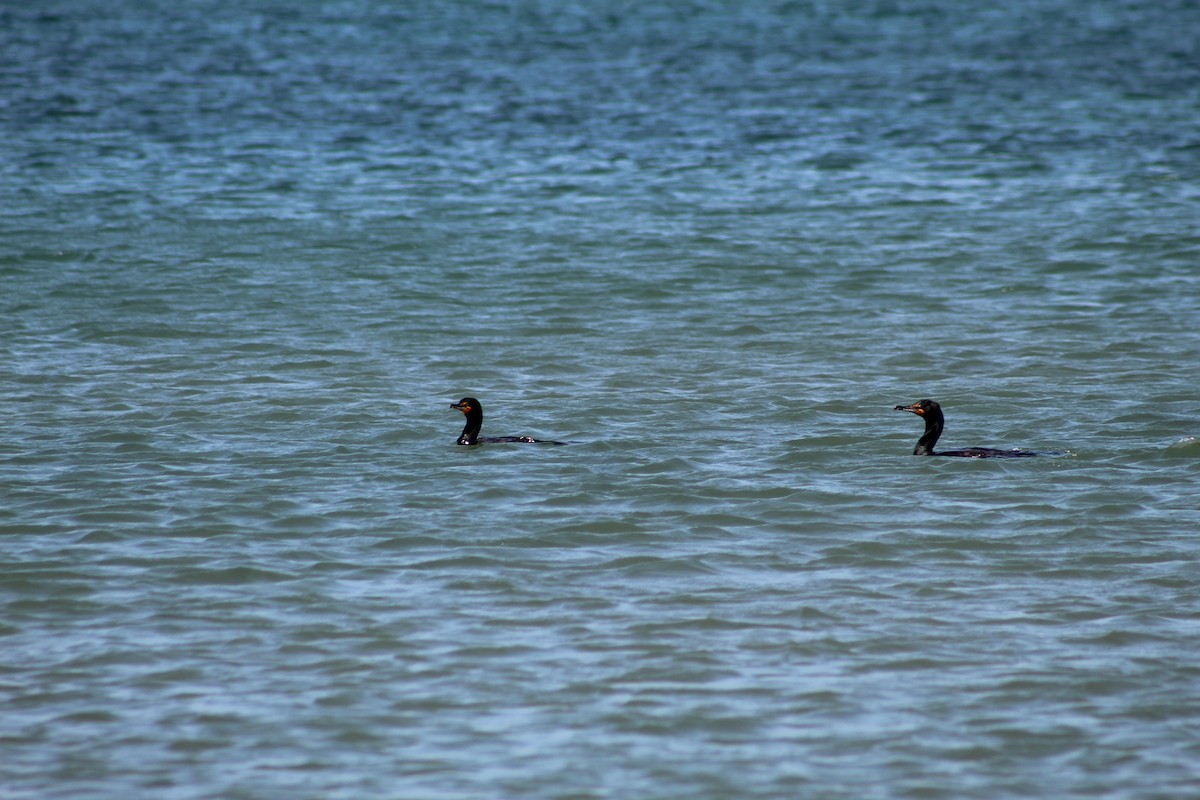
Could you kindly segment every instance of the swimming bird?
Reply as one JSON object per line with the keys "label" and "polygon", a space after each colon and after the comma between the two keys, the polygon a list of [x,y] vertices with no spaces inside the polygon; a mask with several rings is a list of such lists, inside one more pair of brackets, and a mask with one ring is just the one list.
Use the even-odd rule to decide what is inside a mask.
{"label": "swimming bird", "polygon": [[894,410],[911,412],[923,418],[925,423],[925,429],[912,454],[926,456],[930,455],[975,458],[994,458],[1029,457],[1039,455],[1035,452],[1017,449],[1007,450],[974,447],[955,450],[935,452],[934,447],[944,428],[944,416],[939,404],[931,399],[922,399],[910,405],[896,405]]}
{"label": "swimming bird", "polygon": [[479,433],[482,425],[483,415],[481,403],[477,399],[470,397],[464,397],[457,403],[451,403],[449,408],[461,411],[466,416],[466,421],[463,431],[457,441],[457,445],[472,445],[486,443],[539,443],[561,445],[566,443],[550,440],[542,440],[524,436],[480,437]]}

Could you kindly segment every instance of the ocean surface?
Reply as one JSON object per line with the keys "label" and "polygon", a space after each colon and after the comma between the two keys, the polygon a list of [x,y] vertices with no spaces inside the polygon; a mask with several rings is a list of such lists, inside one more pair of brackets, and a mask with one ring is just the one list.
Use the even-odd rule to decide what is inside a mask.
{"label": "ocean surface", "polygon": [[[890,0],[497,2],[42,0],[0,5],[0,788],[3,800],[214,799],[574,800],[1196,799],[1200,789],[1200,6],[1190,0]],[[1022,447],[1046,453],[1033,459],[914,458],[921,419],[892,409],[928,396],[946,409],[945,447]],[[570,444],[456,446],[463,395],[483,401],[485,435],[529,435]]]}

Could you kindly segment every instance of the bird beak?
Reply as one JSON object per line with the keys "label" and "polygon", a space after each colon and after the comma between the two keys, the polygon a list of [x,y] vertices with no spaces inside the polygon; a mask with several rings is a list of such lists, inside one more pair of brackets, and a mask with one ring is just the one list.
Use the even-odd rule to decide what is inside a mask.
{"label": "bird beak", "polygon": [[905,411],[919,415],[923,415],[923,410],[915,404],[905,406],[903,405],[896,405],[893,410]]}
{"label": "bird beak", "polygon": [[448,408],[462,411],[463,413],[467,413],[465,409],[461,403],[451,403]]}

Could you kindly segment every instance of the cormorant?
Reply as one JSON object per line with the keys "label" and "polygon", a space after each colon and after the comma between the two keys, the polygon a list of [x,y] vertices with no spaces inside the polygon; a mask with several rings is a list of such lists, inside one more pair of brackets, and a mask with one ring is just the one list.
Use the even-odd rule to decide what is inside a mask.
{"label": "cormorant", "polygon": [[922,399],[910,405],[896,405],[894,410],[911,412],[923,418],[925,423],[925,430],[913,451],[913,455],[930,456],[928,455],[976,458],[1004,458],[1037,456],[1036,452],[1016,449],[1008,450],[975,447],[946,451],[934,451],[934,447],[944,428],[944,418],[940,405],[931,399]]}
{"label": "cormorant", "polygon": [[483,415],[481,403],[477,399],[469,397],[464,397],[457,403],[451,403],[449,408],[461,411],[466,416],[466,421],[463,431],[457,441],[457,445],[472,445],[486,443],[541,443],[557,445],[561,445],[566,443],[550,440],[541,440],[525,436],[480,437],[479,433],[482,425]]}

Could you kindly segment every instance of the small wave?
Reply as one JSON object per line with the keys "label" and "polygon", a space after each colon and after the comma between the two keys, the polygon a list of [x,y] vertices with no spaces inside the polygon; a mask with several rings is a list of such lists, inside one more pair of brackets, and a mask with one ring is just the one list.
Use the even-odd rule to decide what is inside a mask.
{"label": "small wave", "polygon": [[1185,437],[1170,444],[1166,449],[1166,453],[1171,456],[1190,457],[1200,456],[1200,437]]}

